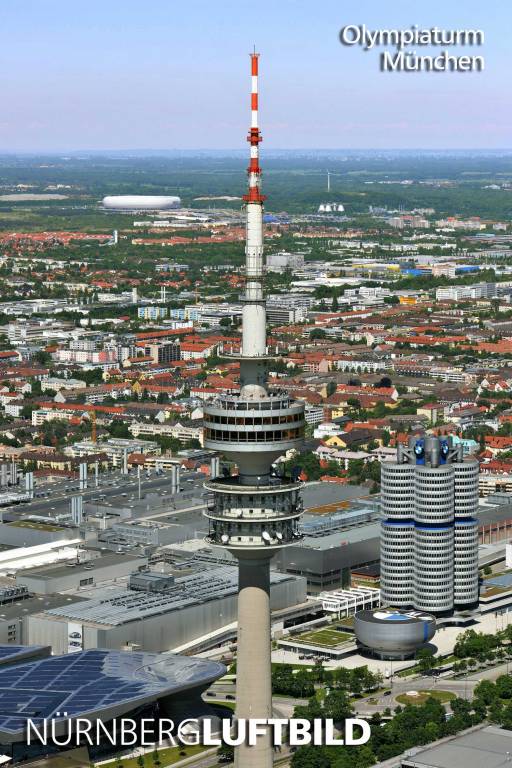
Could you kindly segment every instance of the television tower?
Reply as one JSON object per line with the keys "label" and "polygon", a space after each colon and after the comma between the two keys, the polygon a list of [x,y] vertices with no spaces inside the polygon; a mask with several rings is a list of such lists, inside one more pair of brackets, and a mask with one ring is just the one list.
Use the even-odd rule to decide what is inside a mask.
{"label": "television tower", "polygon": [[[304,404],[291,399],[287,392],[267,387],[269,357],[266,344],[266,307],[263,286],[263,196],[261,192],[261,170],[259,164],[259,145],[262,139],[258,124],[258,53],[251,55],[251,125],[247,139],[250,145],[250,163],[248,169],[248,190],[244,198],[246,206],[246,255],[242,342],[240,361],[240,392],[221,395],[204,409],[204,446],[220,452],[238,466],[238,476],[213,477],[204,485],[209,493],[206,516],[209,520],[208,542],[226,548],[238,559],[239,573],[236,714],[238,718],[272,718],[271,666],[270,561],[280,548],[297,542],[301,537],[298,528],[302,507],[298,477],[279,477],[272,467],[274,461],[291,449],[300,449],[304,435]],[[235,761],[236,768],[269,768],[274,761],[269,729],[253,746],[242,745],[236,748]]]}

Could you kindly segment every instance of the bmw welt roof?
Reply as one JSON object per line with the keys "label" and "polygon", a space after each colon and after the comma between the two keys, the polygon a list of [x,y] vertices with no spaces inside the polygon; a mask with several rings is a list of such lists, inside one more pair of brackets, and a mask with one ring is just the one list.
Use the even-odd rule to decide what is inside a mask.
{"label": "bmw welt roof", "polygon": [[0,666],[21,663],[37,658],[49,657],[51,653],[51,646],[27,646],[5,645],[0,645]]}
{"label": "bmw welt roof", "polygon": [[163,655],[140,652],[126,652],[102,650],[89,650],[0,669],[0,742],[23,739],[28,717],[36,725],[46,719],[57,719],[56,713],[66,712],[69,719],[81,716],[98,717],[106,720],[123,715],[137,707],[167,696],[198,687],[202,688],[225,674],[226,668],[217,662],[169,654]]}
{"label": "bmw welt roof", "polygon": [[107,196],[103,198],[102,203],[104,208],[116,210],[161,210],[177,208],[181,207],[181,199],[176,196],[152,195],[118,195],[114,196]]}

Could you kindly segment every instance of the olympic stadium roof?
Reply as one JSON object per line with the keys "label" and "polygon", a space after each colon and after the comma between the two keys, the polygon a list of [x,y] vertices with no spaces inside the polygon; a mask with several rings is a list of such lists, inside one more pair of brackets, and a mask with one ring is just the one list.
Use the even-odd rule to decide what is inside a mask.
{"label": "olympic stadium roof", "polygon": [[56,713],[65,713],[68,718],[84,717],[97,718],[107,721],[115,716],[119,717],[137,707],[186,690],[205,687],[225,673],[225,667],[221,663],[184,656],[102,650],[87,650],[0,669],[0,743],[23,740],[28,718],[36,725],[46,719],[64,720],[63,716],[55,717]]}
{"label": "olympic stadium roof", "polygon": [[104,197],[102,201],[103,207],[107,209],[120,210],[162,210],[174,208],[179,208],[181,205],[181,200],[178,196],[160,195],[115,195]]}

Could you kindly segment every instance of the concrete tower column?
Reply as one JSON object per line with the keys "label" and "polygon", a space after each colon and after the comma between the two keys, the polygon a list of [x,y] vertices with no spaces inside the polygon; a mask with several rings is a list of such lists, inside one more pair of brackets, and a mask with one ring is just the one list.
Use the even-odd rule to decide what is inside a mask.
{"label": "concrete tower column", "polygon": [[[256,559],[239,557],[238,637],[236,705],[236,714],[239,719],[250,719],[255,718],[270,719],[272,715],[271,664],[270,581],[270,557],[263,556]],[[271,768],[273,761],[273,753],[270,730],[264,735],[259,737],[255,746],[240,745],[236,751],[235,764],[236,768]]]}

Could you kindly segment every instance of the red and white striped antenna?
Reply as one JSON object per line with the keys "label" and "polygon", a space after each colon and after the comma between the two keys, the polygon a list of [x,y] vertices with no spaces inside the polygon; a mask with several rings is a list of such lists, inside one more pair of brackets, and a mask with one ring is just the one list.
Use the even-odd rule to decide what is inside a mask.
{"label": "red and white striped antenna", "polygon": [[259,54],[254,51],[250,56],[251,60],[251,125],[247,139],[250,144],[250,164],[248,168],[249,186],[248,192],[243,199],[249,203],[261,203],[265,200],[265,196],[261,194],[261,169],[259,165],[259,143],[263,140],[259,129],[258,106],[258,70]]}

